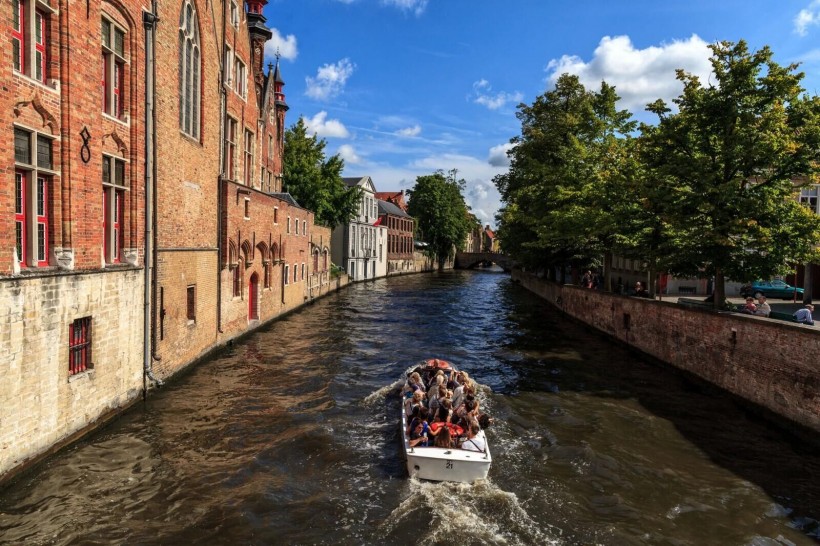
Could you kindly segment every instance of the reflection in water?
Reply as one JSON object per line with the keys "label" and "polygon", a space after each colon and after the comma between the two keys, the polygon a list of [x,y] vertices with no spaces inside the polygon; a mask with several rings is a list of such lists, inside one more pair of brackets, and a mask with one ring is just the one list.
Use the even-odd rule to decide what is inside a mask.
{"label": "reflection in water", "polygon": [[[811,544],[820,514],[820,456],[757,419],[729,397],[669,369],[647,363],[561,316],[500,274],[451,272],[383,280],[351,286],[275,323],[192,370],[105,429],[56,456],[0,494],[0,543],[15,544],[292,544]],[[485,386],[484,406],[497,418],[489,433],[494,462],[488,481],[471,485],[429,483],[406,478],[399,447],[397,388],[404,372],[415,363],[430,356],[453,360]]]}

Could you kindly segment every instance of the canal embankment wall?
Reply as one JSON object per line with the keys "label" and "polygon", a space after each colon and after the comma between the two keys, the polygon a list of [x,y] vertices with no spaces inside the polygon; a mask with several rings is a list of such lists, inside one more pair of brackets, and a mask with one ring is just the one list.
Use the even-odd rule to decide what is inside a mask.
{"label": "canal embankment wall", "polygon": [[820,331],[813,327],[748,315],[685,307],[675,303],[637,298],[555,283],[518,270],[512,272],[512,279],[575,319],[589,325],[614,339],[658,360],[695,375],[731,393],[762,407],[787,420],[812,431],[820,431]]}
{"label": "canal embankment wall", "polygon": [[[120,271],[103,275],[46,275],[38,282],[21,283],[15,280],[7,282],[0,294],[0,324],[11,326],[0,330],[0,354],[12,356],[3,363],[8,380],[0,390],[0,398],[4,412],[0,419],[0,486],[8,484],[49,457],[117,418],[144,397],[142,341],[142,271],[138,268],[125,268]],[[311,291],[291,299],[274,315],[268,315],[263,320],[247,321],[244,328],[228,331],[202,348],[198,354],[188,355],[175,367],[162,374],[163,381],[175,381],[217,352],[251,334],[260,328],[350,284],[350,278],[346,273],[330,279],[328,271],[317,275]],[[70,321],[60,314],[95,316],[95,327],[112,334],[97,343],[98,352],[117,356],[110,365],[100,358],[101,363],[62,382],[55,379],[55,370],[60,367],[60,346],[48,342],[68,337],[66,332],[59,334],[58,328]],[[58,295],[70,301],[55,313],[52,307]]]}

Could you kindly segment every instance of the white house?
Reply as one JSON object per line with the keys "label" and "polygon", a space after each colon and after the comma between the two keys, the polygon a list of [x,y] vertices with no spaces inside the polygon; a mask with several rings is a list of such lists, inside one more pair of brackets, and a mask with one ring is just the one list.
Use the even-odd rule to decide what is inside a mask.
{"label": "white house", "polygon": [[374,185],[369,175],[364,177],[342,178],[346,185],[351,188],[358,187],[362,190],[358,213],[349,223],[338,226],[333,230],[331,245],[331,256],[334,263],[345,269],[352,281],[371,279],[386,275],[387,261],[385,242],[387,237],[387,227],[379,225],[378,208]]}

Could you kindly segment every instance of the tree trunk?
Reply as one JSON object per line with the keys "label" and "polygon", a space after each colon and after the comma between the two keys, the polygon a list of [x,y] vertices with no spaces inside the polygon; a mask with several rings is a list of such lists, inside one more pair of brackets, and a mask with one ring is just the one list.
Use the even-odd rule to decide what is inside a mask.
{"label": "tree trunk", "polygon": [[604,255],[604,266],[603,281],[604,283],[603,290],[610,292],[612,291],[612,283],[611,274],[613,257],[612,252],[608,251]]}
{"label": "tree trunk", "polygon": [[725,297],[725,279],[723,271],[716,267],[714,278],[714,288],[713,293],[714,297],[713,306],[714,310],[723,310],[726,298]]}
{"label": "tree trunk", "polygon": [[656,294],[656,285],[657,275],[654,269],[649,269],[647,273],[647,289],[654,300]]}
{"label": "tree trunk", "polygon": [[812,303],[813,296],[812,283],[813,285],[812,274],[812,264],[807,262],[804,266],[803,285],[804,292],[803,295],[803,303],[808,304]]}

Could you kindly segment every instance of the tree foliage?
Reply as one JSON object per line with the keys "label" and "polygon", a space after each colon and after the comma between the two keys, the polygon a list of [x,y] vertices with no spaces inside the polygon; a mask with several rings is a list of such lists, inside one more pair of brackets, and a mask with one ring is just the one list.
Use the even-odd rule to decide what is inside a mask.
{"label": "tree foliage", "polygon": [[610,246],[617,229],[612,211],[619,195],[618,185],[623,175],[620,166],[625,160],[625,149],[629,134],[635,127],[628,112],[616,110],[617,96],[613,87],[603,83],[599,92],[591,92],[585,89],[576,76],[564,74],[558,79],[555,88],[538,97],[532,105],[521,105],[517,114],[522,126],[521,135],[512,139],[511,166],[508,172],[495,177],[494,181],[507,205],[498,217],[500,239],[504,250],[515,254],[522,262],[535,267],[544,267],[567,262],[588,263]]}
{"label": "tree foliage", "polygon": [[284,134],[283,179],[284,191],[289,192],[301,206],[315,213],[315,222],[332,228],[349,221],[356,213],[361,192],[359,188],[349,188],[344,184],[341,174],[344,168],[344,160],[337,154],[325,159],[325,151],[326,141],[315,136],[308,136],[304,122],[301,118],[290,128]]}
{"label": "tree foliage", "polygon": [[433,174],[417,177],[415,186],[407,192],[409,197],[408,212],[416,220],[417,237],[428,244],[430,249],[437,255],[439,269],[442,269],[446,260],[454,255],[454,251],[462,249],[472,224],[462,193],[465,181],[445,177],[444,171],[438,171]]}
{"label": "tree foliage", "polygon": [[741,281],[783,273],[788,265],[817,258],[816,244],[820,238],[820,220],[795,201],[795,181],[816,181],[820,156],[820,99],[806,96],[799,84],[803,76],[794,64],[783,67],[774,62],[769,47],[751,53],[743,41],[736,44],[725,42],[711,45],[714,83],[704,86],[695,75],[677,71],[684,90],[676,100],[677,114],[659,99],[646,108],[660,117],[657,125],[643,124],[637,137],[628,113],[616,110],[616,91],[604,82],[598,92],[588,92],[575,76],[561,75],[554,89],[537,98],[532,105],[519,105],[521,135],[512,139],[510,171],[494,179],[505,205],[498,215],[498,233],[504,248],[524,263],[541,267],[569,263],[585,266],[610,251],[647,262],[650,269],[683,275],[716,276],[716,302],[722,301],[724,275]]}
{"label": "tree foliage", "polygon": [[781,66],[774,62],[769,47],[751,53],[743,41],[735,44],[724,42],[711,45],[715,84],[705,86],[693,75],[679,70],[676,75],[683,84],[683,93],[674,100],[679,113],[669,116],[667,107],[660,100],[649,107],[661,117],[657,126],[643,126],[643,161],[667,192],[667,220],[677,227],[676,252],[669,264],[670,271],[686,275],[716,275],[716,302],[723,301],[723,277],[744,281],[786,272],[790,264],[809,259],[820,235],[819,221],[795,200],[794,181],[816,173],[820,149],[817,97],[807,98],[799,84],[804,74],[796,72],[796,65]]}

